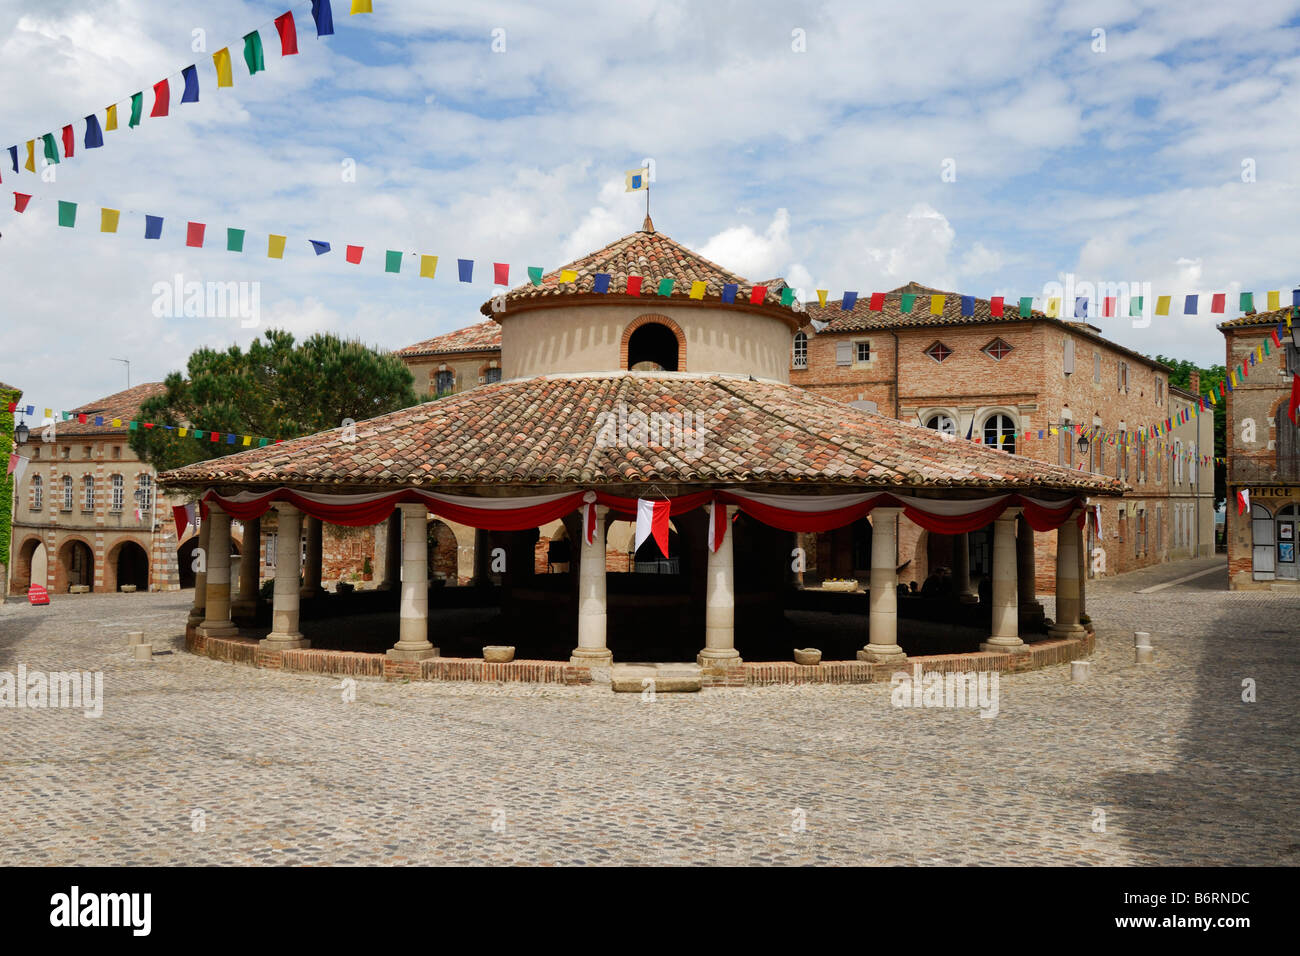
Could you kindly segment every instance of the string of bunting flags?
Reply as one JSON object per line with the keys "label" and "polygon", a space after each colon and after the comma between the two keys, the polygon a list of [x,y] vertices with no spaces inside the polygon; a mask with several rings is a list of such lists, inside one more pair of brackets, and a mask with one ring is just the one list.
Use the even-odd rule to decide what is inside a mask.
{"label": "string of bunting flags", "polygon": [[[83,126],[82,147],[85,151],[105,146],[104,133],[119,130],[119,106],[129,107],[127,129],[134,129],[142,124],[146,92],[140,90],[103,108],[104,118],[102,125],[97,110],[82,119],[62,125],[59,133],[48,132],[9,146],[7,150],[12,173],[21,175],[22,170],[38,175],[37,151],[46,165],[55,165],[76,155],[77,136],[74,122]],[[261,31],[274,24],[282,57],[298,55],[297,27],[292,9],[242,35],[242,55],[250,76],[266,70],[266,63]],[[172,116],[172,83],[179,80],[181,87],[180,105],[200,102],[199,64],[193,63],[161,79],[152,85],[153,101],[148,117],[159,118]],[[234,72],[230,44],[216,51],[211,58],[217,88],[234,87]],[[334,34],[333,15],[330,0],[311,0],[310,9],[318,38]],[[350,15],[372,13],[372,0],[351,0]],[[3,182],[3,169],[0,165],[0,182]],[[20,166],[20,152],[25,154]]]}
{"label": "string of bunting flags", "polygon": [[[75,421],[80,424],[100,427],[125,428],[130,431],[160,429],[177,432],[178,437],[189,437],[202,441],[247,447],[263,447],[274,444],[280,444],[284,440],[214,430],[196,426],[177,426],[69,411],[44,408],[42,424],[64,422]],[[31,404],[23,405],[17,402],[9,402],[7,406],[8,413],[36,418],[37,406]]]}

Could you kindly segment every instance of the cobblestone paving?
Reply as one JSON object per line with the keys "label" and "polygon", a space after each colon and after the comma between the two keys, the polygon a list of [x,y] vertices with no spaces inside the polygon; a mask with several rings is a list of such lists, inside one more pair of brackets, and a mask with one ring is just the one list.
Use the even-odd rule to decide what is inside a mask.
{"label": "cobblestone paving", "polygon": [[[1293,864],[1300,862],[1297,810],[1300,596],[1209,590],[1204,578],[1145,596],[1133,591],[1210,565],[1204,560],[1093,584],[1087,600],[1099,634],[1091,682],[1071,685],[1068,665],[1001,679],[1000,715],[985,720],[972,710],[894,709],[887,685],[780,687],[659,696],[653,703],[602,688],[357,682],[355,702],[344,703],[338,679],[271,672],[194,657],[180,649],[186,595],[59,596],[49,608],[0,605],[0,670],[103,670],[106,702],[98,720],[65,710],[0,710],[0,864],[606,863]],[[150,663],[131,660],[124,638],[140,628],[163,654]],[[1157,663],[1141,669],[1133,662],[1132,629],[1152,631]],[[1257,680],[1258,703],[1241,702],[1244,678]],[[195,809],[206,814],[202,833],[190,826]],[[1105,833],[1092,829],[1099,810],[1105,813]]]}

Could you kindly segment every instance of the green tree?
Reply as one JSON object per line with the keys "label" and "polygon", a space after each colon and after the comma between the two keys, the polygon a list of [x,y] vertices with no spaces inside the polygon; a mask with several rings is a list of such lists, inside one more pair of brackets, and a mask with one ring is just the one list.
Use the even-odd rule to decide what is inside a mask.
{"label": "green tree", "polygon": [[[160,471],[245,450],[241,440],[226,445],[224,433],[252,436],[254,446],[261,439],[289,439],[343,426],[345,418],[360,421],[417,404],[411,371],[393,354],[329,334],[317,333],[297,345],[291,332],[271,329],[250,344],[246,351],[234,344],[225,350],[203,348],[190,355],[185,372],[173,372],[164,380],[165,390],[141,404],[140,418],[156,426],[131,432],[130,447]],[[177,426],[220,430],[224,439],[213,443],[209,434],[179,436]]]}
{"label": "green tree", "polygon": [[[1193,371],[1199,372],[1200,395],[1205,395],[1212,391],[1218,394],[1218,387],[1226,378],[1226,369],[1224,365],[1199,366],[1187,360],[1175,359],[1157,354],[1153,360],[1170,367],[1169,384],[1190,392],[1190,378]],[[1226,458],[1226,405],[1221,399],[1213,408],[1214,455],[1216,459],[1214,470],[1214,492],[1216,510],[1226,498],[1226,466],[1217,460]]]}

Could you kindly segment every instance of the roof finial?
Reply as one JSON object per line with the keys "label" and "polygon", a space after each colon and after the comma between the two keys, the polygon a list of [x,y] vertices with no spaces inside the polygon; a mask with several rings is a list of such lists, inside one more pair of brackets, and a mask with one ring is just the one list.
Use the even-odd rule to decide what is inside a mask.
{"label": "roof finial", "polygon": [[649,215],[647,214],[644,220],[641,232],[654,233],[655,231],[652,221]]}

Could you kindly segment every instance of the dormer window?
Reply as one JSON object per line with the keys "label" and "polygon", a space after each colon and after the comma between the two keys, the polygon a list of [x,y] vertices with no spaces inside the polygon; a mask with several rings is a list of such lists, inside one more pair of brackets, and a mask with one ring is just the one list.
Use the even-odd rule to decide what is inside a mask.
{"label": "dormer window", "polygon": [[953,352],[953,350],[941,342],[936,342],[927,349],[925,353],[935,361],[941,363],[945,361]]}
{"label": "dormer window", "polygon": [[982,351],[999,362],[1006,356],[1014,349],[1010,345],[1000,338],[996,338],[985,346]]}

